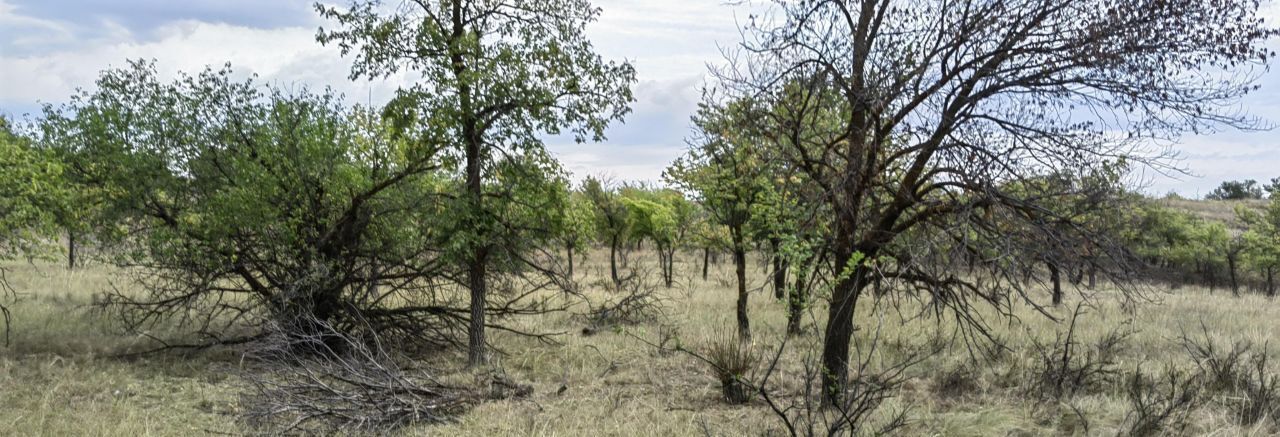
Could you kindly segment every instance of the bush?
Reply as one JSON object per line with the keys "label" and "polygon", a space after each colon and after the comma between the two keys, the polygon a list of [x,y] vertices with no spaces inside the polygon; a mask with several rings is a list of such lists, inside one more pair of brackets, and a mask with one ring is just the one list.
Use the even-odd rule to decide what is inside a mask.
{"label": "bush", "polygon": [[1200,371],[1206,390],[1222,396],[1222,400],[1238,422],[1245,425],[1252,425],[1264,419],[1274,419],[1280,412],[1280,378],[1270,366],[1270,354],[1266,348],[1257,348],[1249,342],[1236,342],[1228,349],[1221,348],[1213,342],[1209,335],[1207,327],[1202,326],[1202,338],[1194,338],[1183,332],[1180,342]]}
{"label": "bush", "polygon": [[1186,429],[1188,415],[1201,405],[1200,386],[1193,375],[1189,375],[1177,370],[1171,366],[1167,366],[1163,373],[1156,377],[1149,376],[1136,369],[1126,378],[1125,393],[1130,405],[1130,410],[1125,419],[1125,435],[1136,437],[1144,437],[1172,433],[1181,433]]}
{"label": "bush", "polygon": [[1046,344],[1034,339],[1032,345],[1037,358],[1030,369],[1028,377],[1030,382],[1026,389],[1027,394],[1035,398],[1057,400],[1072,397],[1081,392],[1098,389],[1114,378],[1117,372],[1113,369],[1115,357],[1123,347],[1130,334],[1121,327],[1111,331],[1092,345],[1084,345],[1076,339],[1076,320],[1081,312],[1077,309],[1066,332],[1056,334],[1054,340]]}

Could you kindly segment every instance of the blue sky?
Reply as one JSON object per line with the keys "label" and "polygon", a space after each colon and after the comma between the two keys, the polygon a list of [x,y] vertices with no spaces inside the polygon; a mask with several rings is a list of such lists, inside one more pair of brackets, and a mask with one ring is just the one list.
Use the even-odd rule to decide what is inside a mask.
{"label": "blue sky", "polygon": [[[237,71],[256,74],[268,81],[285,84],[331,85],[354,102],[381,102],[409,77],[394,77],[385,82],[348,82],[348,62],[334,50],[314,43],[315,30],[324,23],[313,11],[309,0],[0,0],[0,113],[15,117],[38,111],[40,103],[61,103],[79,87],[91,86],[100,69],[123,65],[127,59],[154,58],[165,75],[230,62]],[[552,141],[551,148],[577,177],[604,173],[620,179],[658,180],[663,168],[684,150],[684,141],[708,63],[721,61],[719,46],[738,41],[737,22],[746,18],[746,11],[723,5],[723,0],[596,0],[604,16],[588,30],[598,48],[608,58],[630,60],[636,65],[640,82],[635,86],[637,100],[625,124],[612,126],[607,143],[579,145]],[[1174,147],[1183,157],[1182,165],[1196,175],[1173,178],[1151,174],[1147,191],[1160,194],[1173,190],[1188,196],[1203,195],[1224,179],[1268,179],[1280,176],[1280,131],[1243,132],[1226,131],[1181,139]],[[1241,102],[1241,109],[1280,125],[1280,73],[1268,72],[1262,75],[1262,90]],[[1280,7],[1266,5],[1267,16],[1280,18]]]}

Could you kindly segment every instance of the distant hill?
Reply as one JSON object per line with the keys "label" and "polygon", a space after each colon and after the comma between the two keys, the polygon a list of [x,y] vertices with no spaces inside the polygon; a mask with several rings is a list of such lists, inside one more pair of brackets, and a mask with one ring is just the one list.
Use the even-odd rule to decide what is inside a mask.
{"label": "distant hill", "polygon": [[1265,199],[1247,200],[1197,200],[1172,197],[1167,197],[1154,200],[1157,204],[1177,210],[1184,211],[1207,220],[1221,221],[1227,223],[1232,229],[1243,230],[1244,226],[1236,217],[1235,208],[1240,205],[1259,210],[1265,209],[1269,201]]}

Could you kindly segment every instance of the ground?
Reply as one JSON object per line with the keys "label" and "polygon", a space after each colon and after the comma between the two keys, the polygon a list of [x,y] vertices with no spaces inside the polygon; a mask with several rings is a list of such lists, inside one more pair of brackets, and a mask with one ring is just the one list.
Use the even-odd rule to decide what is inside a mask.
{"label": "ground", "polygon": [[[663,290],[665,315],[656,321],[582,335],[583,320],[565,312],[513,321],[525,329],[562,333],[554,346],[498,333],[494,342],[503,352],[492,365],[513,379],[534,385],[534,394],[526,399],[486,402],[475,407],[452,424],[401,429],[403,435],[535,435],[558,436],[781,435],[780,423],[761,399],[744,406],[727,405],[721,398],[718,382],[705,364],[684,353],[661,351],[652,345],[666,334],[688,350],[699,351],[733,325],[732,267],[727,264],[713,265],[709,281],[698,276],[700,256],[681,253],[677,286]],[[146,336],[124,336],[110,319],[92,309],[93,296],[107,287],[129,287],[128,282],[111,268],[98,265],[75,270],[40,262],[6,264],[9,282],[22,296],[13,308],[10,346],[0,349],[0,435],[169,435],[238,434],[245,431],[236,418],[244,385],[234,375],[243,362],[234,348],[190,355],[118,356],[148,343]],[[895,398],[882,405],[876,419],[905,408],[909,422],[902,435],[979,436],[1004,435],[1117,435],[1130,419],[1130,404],[1118,382],[1058,401],[1043,401],[1026,392],[1037,358],[1032,341],[1049,342],[1062,331],[1080,299],[1074,296],[1064,307],[1050,310],[1062,323],[1020,306],[1014,320],[990,318],[994,334],[1010,351],[980,360],[956,336],[954,319],[917,318],[920,303],[907,299],[866,299],[859,305],[857,345],[867,345],[877,331],[882,339],[873,363],[892,362],[914,350],[937,351],[908,371],[909,379]],[[1227,293],[1188,288],[1173,290],[1151,286],[1146,300],[1127,310],[1114,290],[1100,289],[1077,323],[1080,344],[1092,344],[1110,332],[1131,332],[1111,367],[1118,372],[1157,372],[1167,365],[1190,370],[1195,365],[1177,339],[1183,333],[1202,335],[1202,325],[1222,345],[1246,340],[1260,346],[1280,335],[1280,303],[1259,296],[1232,297]],[[756,350],[768,357],[784,338],[784,307],[767,288],[762,263],[753,258],[751,313]],[[799,396],[804,363],[815,358],[819,331],[812,315],[806,319],[806,334],[788,341],[772,390],[780,400],[795,400]],[[1248,427],[1237,424],[1226,405],[1230,400],[1214,399],[1192,412],[1185,435],[1271,435],[1278,431],[1270,419]],[[468,380],[461,351],[423,358],[445,378]],[[610,295],[598,285],[605,258],[597,250],[579,278],[588,293],[601,299]],[[655,262],[648,255],[637,254],[632,262]]]}

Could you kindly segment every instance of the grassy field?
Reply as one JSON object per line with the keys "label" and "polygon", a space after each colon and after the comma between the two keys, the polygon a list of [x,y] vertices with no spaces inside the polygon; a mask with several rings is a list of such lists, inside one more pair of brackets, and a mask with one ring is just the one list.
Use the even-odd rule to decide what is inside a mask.
{"label": "grassy field", "polygon": [[[535,386],[530,398],[480,403],[451,425],[408,427],[404,435],[542,435],[549,436],[778,435],[779,423],[761,400],[736,407],[721,401],[719,385],[706,365],[682,353],[662,353],[639,339],[657,342],[661,332],[674,333],[684,347],[698,351],[733,323],[732,266],[714,265],[708,282],[695,275],[694,255],[684,254],[676,287],[663,291],[665,314],[660,321],[582,335],[583,321],[572,314],[560,313],[512,321],[523,328],[565,333],[554,346],[499,333],[494,341],[504,352],[493,364],[512,378]],[[90,309],[94,294],[111,286],[128,287],[128,283],[105,266],[70,271],[55,265],[9,264],[9,281],[23,296],[14,308],[11,344],[0,352],[0,435],[195,435],[245,432],[237,421],[242,383],[235,376],[241,354],[232,349],[203,352],[192,356],[160,355],[129,359],[117,354],[147,344],[147,339],[122,335],[110,320]],[[1038,367],[1033,341],[1048,342],[1067,327],[1021,307],[1015,320],[991,319],[995,335],[1011,348],[992,359],[974,360],[963,342],[946,342],[955,332],[952,319],[914,318],[918,304],[868,299],[859,306],[857,344],[865,346],[876,331],[883,339],[875,357],[888,363],[914,350],[947,345],[914,367],[898,396],[881,406],[881,416],[905,407],[910,421],[902,435],[979,436],[1006,435],[1116,435],[1125,429],[1131,407],[1119,379],[1061,400],[1041,400],[1026,390]],[[1186,288],[1177,291],[1153,290],[1152,301],[1125,312],[1112,291],[1103,290],[1078,322],[1078,340],[1086,346],[1115,331],[1131,333],[1108,368],[1122,375],[1138,368],[1153,374],[1167,364],[1190,370],[1196,366],[1178,341],[1181,332],[1200,333],[1202,323],[1218,344],[1248,341],[1261,346],[1280,335],[1280,303],[1254,296],[1238,298]],[[768,355],[783,339],[784,308],[764,286],[764,273],[753,259],[751,312],[756,349]],[[1239,425],[1229,410],[1230,398],[1206,395],[1206,403],[1191,413],[1185,435],[1274,435],[1274,420],[1265,419],[1252,426]],[[812,316],[806,322],[806,334],[788,343],[773,388],[782,399],[795,399],[802,385],[803,363],[815,356],[819,337]],[[444,377],[464,381],[472,375],[461,368],[462,354],[424,358]],[[599,257],[588,264],[581,282],[590,285],[603,269]],[[1068,319],[1077,297],[1054,313]],[[603,298],[608,292],[591,288],[587,293]]]}

